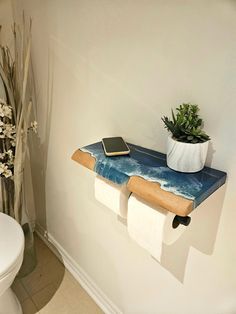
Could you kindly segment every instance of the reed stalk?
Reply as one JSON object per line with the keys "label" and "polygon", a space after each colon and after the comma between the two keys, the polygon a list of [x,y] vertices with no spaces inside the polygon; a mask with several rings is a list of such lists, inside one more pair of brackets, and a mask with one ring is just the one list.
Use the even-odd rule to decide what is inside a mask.
{"label": "reed stalk", "polygon": [[[30,125],[30,119],[32,111],[32,95],[29,95],[29,88],[30,84],[29,79],[31,47],[31,33],[32,21],[30,20],[29,25],[26,25],[24,14],[21,27],[15,24],[12,27],[14,42],[13,55],[8,46],[3,46],[0,41],[0,78],[4,84],[6,95],[6,102],[12,110],[12,122],[15,127],[15,140],[14,147],[9,144],[13,142],[1,137],[0,139],[0,153],[4,153],[8,149],[12,149],[14,156],[14,163],[13,176],[10,178],[6,178],[1,182],[3,209],[13,216],[20,224],[22,219],[23,201],[22,193],[23,189],[23,177],[26,151],[28,146],[28,133],[31,128]],[[5,183],[6,180],[12,180],[14,188],[10,188],[10,184]],[[13,199],[9,194],[9,193],[14,195]],[[0,39],[1,37],[1,26],[0,28]]]}

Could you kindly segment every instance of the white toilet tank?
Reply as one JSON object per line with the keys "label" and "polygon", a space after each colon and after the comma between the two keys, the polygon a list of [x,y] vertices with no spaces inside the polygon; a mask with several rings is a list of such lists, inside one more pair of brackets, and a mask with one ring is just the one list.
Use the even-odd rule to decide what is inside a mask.
{"label": "white toilet tank", "polygon": [[24,246],[24,236],[23,231],[20,225],[12,218],[7,215],[0,213],[0,314],[22,314],[22,309],[20,304],[16,296],[12,290],[11,285],[15,278],[21,266],[23,260]]}
{"label": "white toilet tank", "polygon": [[16,275],[22,263],[23,258],[24,244],[24,236],[23,231],[21,227],[14,219],[7,215],[0,213],[0,297],[9,286],[10,286]]}

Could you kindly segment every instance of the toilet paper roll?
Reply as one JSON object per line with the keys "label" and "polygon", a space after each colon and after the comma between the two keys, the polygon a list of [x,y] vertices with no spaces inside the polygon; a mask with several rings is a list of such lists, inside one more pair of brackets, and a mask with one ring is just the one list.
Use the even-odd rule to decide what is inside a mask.
{"label": "toilet paper roll", "polygon": [[128,201],[128,200],[130,193],[127,188],[126,184],[120,185],[114,183],[103,178],[99,176],[96,176],[95,181],[95,198],[101,203],[115,212],[115,213],[123,218],[127,219]]}
{"label": "toilet paper roll", "polygon": [[180,225],[175,229],[173,229],[172,224],[175,214],[168,211],[159,207],[159,208],[152,206],[133,194],[129,197],[128,206],[128,212],[127,223],[129,235],[141,246],[145,249],[156,259],[160,262],[162,251],[162,246],[163,242],[169,245],[174,243],[183,234],[186,229],[186,226]]}

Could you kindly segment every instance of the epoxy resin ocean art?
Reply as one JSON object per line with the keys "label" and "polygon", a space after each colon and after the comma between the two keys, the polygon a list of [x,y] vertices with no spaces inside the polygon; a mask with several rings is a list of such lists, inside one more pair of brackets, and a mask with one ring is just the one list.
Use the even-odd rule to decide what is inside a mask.
{"label": "epoxy resin ocean art", "polygon": [[81,148],[80,151],[88,153],[96,159],[95,164],[94,171],[103,177],[115,183],[120,184],[127,183],[130,177],[137,176],[149,181],[159,183],[162,190],[167,191],[184,198],[193,201],[193,207],[197,206],[205,199],[222,185],[225,183],[226,177],[226,173],[221,171],[206,167],[198,173],[179,173],[167,167],[166,160],[166,155],[155,151],[132,144],[128,144],[130,149],[130,155],[126,156],[106,157],[103,150],[101,141]]}

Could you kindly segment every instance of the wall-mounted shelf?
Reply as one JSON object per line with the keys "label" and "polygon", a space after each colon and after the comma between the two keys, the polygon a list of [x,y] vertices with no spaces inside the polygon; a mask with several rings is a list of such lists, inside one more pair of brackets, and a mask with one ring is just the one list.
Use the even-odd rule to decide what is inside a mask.
{"label": "wall-mounted shelf", "polygon": [[186,216],[216,190],[226,182],[226,173],[221,171],[206,167],[201,171],[193,174],[176,172],[167,167],[166,160],[166,155],[161,153],[132,144],[128,144],[131,151],[129,156],[106,157],[103,150],[101,141],[84,147],[75,151],[72,157],[73,160],[94,171],[103,177],[117,184],[127,184],[127,188],[133,193],[150,203],[164,208],[180,216]]}

